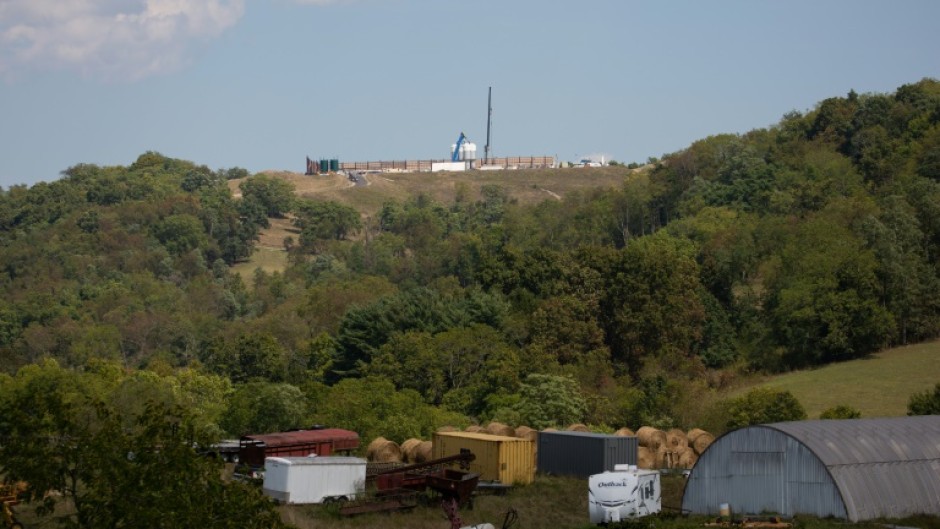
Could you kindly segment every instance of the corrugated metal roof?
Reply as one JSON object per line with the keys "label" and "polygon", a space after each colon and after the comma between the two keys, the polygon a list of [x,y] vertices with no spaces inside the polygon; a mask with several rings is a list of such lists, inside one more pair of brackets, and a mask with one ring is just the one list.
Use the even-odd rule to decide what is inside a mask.
{"label": "corrugated metal roof", "polygon": [[262,443],[267,447],[271,447],[292,446],[321,441],[325,441],[343,439],[359,439],[358,433],[347,430],[332,428],[331,429],[303,430],[243,436],[242,440],[250,440]]}
{"label": "corrugated metal roof", "polygon": [[769,424],[765,426],[784,432],[800,440],[827,466],[940,459],[940,415],[867,419],[798,421]]}
{"label": "corrugated metal roof", "polygon": [[683,508],[693,512],[713,514],[719,502],[728,502],[741,513],[757,513],[764,510],[785,515],[804,514],[845,517],[854,522],[881,517],[896,518],[919,513],[940,514],[940,416],[922,416],[873,419],[803,421],[751,426],[730,432],[718,438],[703,454],[690,474],[683,500]]}

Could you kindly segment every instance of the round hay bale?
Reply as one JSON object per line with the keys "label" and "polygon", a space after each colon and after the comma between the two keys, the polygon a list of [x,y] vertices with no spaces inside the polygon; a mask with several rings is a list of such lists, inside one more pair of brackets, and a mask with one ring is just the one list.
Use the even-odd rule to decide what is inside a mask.
{"label": "round hay bale", "polygon": [[655,461],[658,468],[669,469],[676,468],[678,463],[678,453],[673,449],[665,445],[664,445],[655,451]]}
{"label": "round hay bale", "polygon": [[538,432],[532,428],[525,426],[520,426],[515,429],[515,437],[529,440],[534,442],[538,440],[537,439]]}
{"label": "round hay bale", "polygon": [[655,455],[646,447],[642,446],[638,447],[637,462],[637,467],[644,469],[654,469],[655,461]]}
{"label": "round hay bale", "polygon": [[541,431],[548,432],[557,432],[558,430],[557,428],[549,427],[547,428],[545,428]]}
{"label": "round hay bale", "polygon": [[692,447],[696,455],[701,455],[708,447],[714,440],[714,436],[706,432],[701,434],[697,436],[692,444]]}
{"label": "round hay bale", "polygon": [[673,451],[677,452],[675,453],[678,455],[676,456],[681,458],[684,454],[690,453],[694,454],[694,453],[693,449],[687,446],[682,446],[684,447],[679,447]]}
{"label": "round hay bale", "polygon": [[422,441],[419,439],[413,438],[409,438],[403,442],[400,446],[404,461],[410,463],[416,463],[415,456],[417,447]]}
{"label": "round hay bale", "polygon": [[672,448],[677,449],[681,447],[688,447],[688,439],[684,431],[679,429],[671,429],[666,432],[666,444]]}
{"label": "round hay bale", "polygon": [[665,432],[655,428],[647,426],[643,426],[636,431],[636,432],[640,446],[645,446],[654,452],[664,445],[665,445],[667,441]]}
{"label": "round hay bale", "polygon": [[459,429],[453,426],[442,426],[436,429],[437,432],[454,432],[459,431]]}
{"label": "round hay bale", "polygon": [[580,423],[576,423],[571,425],[567,428],[567,431],[584,432],[590,432],[590,429],[585,425]]}
{"label": "round hay bale", "polygon": [[372,460],[373,454],[377,451],[379,447],[385,444],[388,440],[385,438],[380,436],[371,441],[367,447],[366,453],[367,459]]}
{"label": "round hay bale", "polygon": [[706,431],[698,428],[692,428],[687,433],[687,437],[690,447],[697,436],[703,433],[707,433]]}
{"label": "round hay bale", "polygon": [[623,427],[615,431],[613,435],[618,436],[622,436],[629,437],[636,436],[636,433],[632,430],[626,427]]}
{"label": "round hay bale", "polygon": [[697,461],[698,457],[693,450],[689,449],[687,451],[680,453],[678,463],[679,468],[686,469],[690,469],[694,466]]}
{"label": "round hay bale", "polygon": [[485,427],[485,432],[494,435],[513,437],[515,436],[515,430],[511,427],[505,424],[497,422],[491,422]]}
{"label": "round hay bale", "polygon": [[478,425],[470,425],[465,428],[464,432],[475,433],[485,433],[485,429],[482,427]]}
{"label": "round hay bale", "polygon": [[431,441],[423,441],[415,448],[414,459],[414,463],[422,463],[431,460],[433,456],[433,445]]}
{"label": "round hay bale", "polygon": [[402,462],[402,452],[400,447],[396,442],[379,437],[371,443],[367,449],[367,459],[370,461],[383,463]]}

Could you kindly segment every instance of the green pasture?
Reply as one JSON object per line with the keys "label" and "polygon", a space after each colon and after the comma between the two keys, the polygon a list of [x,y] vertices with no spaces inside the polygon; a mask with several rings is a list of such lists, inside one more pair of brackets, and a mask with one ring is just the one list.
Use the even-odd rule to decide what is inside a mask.
{"label": "green pasture", "polygon": [[818,418],[821,412],[828,408],[842,404],[858,409],[864,418],[906,415],[908,400],[912,393],[932,389],[940,380],[940,340],[921,344],[900,347],[887,350],[867,358],[829,365],[815,369],[789,373],[772,378],[758,385],[776,389],[789,390],[805,408],[810,419]]}

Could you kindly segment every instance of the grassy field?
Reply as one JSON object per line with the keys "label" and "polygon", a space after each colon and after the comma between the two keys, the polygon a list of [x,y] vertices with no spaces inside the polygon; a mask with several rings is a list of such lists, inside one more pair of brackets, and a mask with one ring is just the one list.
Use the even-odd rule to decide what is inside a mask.
{"label": "grassy field", "polygon": [[825,409],[842,404],[861,410],[862,417],[906,416],[908,400],[912,393],[932,389],[940,380],[940,340],[926,343],[889,349],[868,358],[828,365],[817,369],[788,373],[763,381],[758,385],[776,389],[789,390],[805,408],[810,419],[815,419]]}
{"label": "grassy field", "polygon": [[239,263],[232,267],[233,271],[241,276],[246,285],[252,285],[255,270],[259,268],[268,273],[285,270],[287,263],[287,253],[282,247],[278,248],[262,246],[258,246],[253,253],[251,258],[248,262]]}

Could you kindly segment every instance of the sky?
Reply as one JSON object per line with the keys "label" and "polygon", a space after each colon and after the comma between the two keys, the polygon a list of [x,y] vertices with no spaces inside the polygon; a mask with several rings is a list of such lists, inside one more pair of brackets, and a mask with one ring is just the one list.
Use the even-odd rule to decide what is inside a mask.
{"label": "sky", "polygon": [[492,156],[554,156],[567,162],[601,154],[628,164],[680,150],[700,138],[773,126],[786,112],[812,110],[822,99],[857,93],[887,93],[926,77],[940,78],[940,3],[935,0],[467,0],[460,2],[444,0],[0,0],[0,187],[57,180],[64,169],[77,164],[128,165],[147,150],[219,168],[304,171],[306,156],[354,161],[445,158],[461,131],[467,135],[481,156],[486,142],[487,90],[492,87]]}

